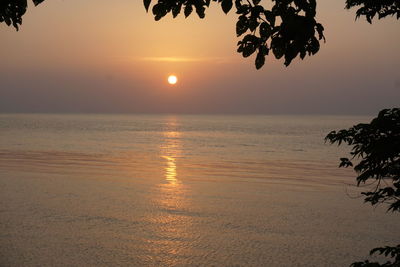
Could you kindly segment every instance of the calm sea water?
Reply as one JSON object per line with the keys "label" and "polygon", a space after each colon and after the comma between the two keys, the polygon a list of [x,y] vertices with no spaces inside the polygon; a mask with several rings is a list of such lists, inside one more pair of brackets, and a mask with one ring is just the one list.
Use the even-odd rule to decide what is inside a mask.
{"label": "calm sea water", "polygon": [[364,204],[354,183],[354,173],[350,170],[337,169],[338,158],[345,155],[346,149],[324,144],[324,136],[330,131],[369,121],[368,117],[309,116],[235,116],[127,115],[79,115],[1,114],[0,122],[0,266],[272,266],[346,266],[352,262],[365,259],[372,247],[399,243],[400,234],[396,233],[400,220],[382,207],[374,209]]}

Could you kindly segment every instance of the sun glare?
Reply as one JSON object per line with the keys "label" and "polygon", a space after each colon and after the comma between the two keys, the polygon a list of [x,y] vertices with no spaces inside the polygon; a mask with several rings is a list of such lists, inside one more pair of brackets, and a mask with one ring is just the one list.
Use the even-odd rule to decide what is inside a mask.
{"label": "sun glare", "polygon": [[174,75],[170,75],[168,78],[168,83],[172,85],[176,84],[178,80],[176,76]]}

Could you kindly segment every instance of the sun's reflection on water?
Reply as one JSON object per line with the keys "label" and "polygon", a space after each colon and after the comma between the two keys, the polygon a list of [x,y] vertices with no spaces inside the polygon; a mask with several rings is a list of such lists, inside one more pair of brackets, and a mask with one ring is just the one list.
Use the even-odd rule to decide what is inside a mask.
{"label": "sun's reflection on water", "polygon": [[165,123],[165,130],[162,134],[162,143],[160,146],[160,154],[163,166],[163,182],[156,185],[157,190],[152,200],[156,208],[150,219],[150,223],[154,227],[151,236],[147,241],[149,251],[147,255],[152,255],[153,258],[164,266],[173,266],[178,264],[180,256],[192,254],[190,245],[194,238],[191,230],[193,209],[190,199],[186,197],[190,194],[190,187],[186,184],[182,182],[182,170],[179,170],[179,164],[182,159],[182,148],[183,144],[182,139],[182,132],[179,131],[179,125],[177,117],[168,117]]}
{"label": "sun's reflection on water", "polygon": [[164,142],[161,147],[161,157],[166,160],[166,166],[164,169],[164,176],[166,181],[170,184],[179,184],[177,169],[177,160],[181,153],[181,133],[176,130],[177,123],[176,118],[172,117],[167,121],[166,126],[167,131],[163,131]]}
{"label": "sun's reflection on water", "polygon": [[163,156],[163,158],[167,160],[167,167],[165,167],[165,179],[171,184],[175,184],[178,182],[177,178],[176,163],[176,159],[173,157],[167,156]]}

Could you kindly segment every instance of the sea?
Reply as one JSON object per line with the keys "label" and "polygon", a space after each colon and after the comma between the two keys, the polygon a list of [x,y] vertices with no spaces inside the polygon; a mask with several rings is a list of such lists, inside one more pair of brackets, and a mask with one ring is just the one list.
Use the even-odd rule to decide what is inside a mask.
{"label": "sea", "polygon": [[369,250],[378,246],[397,245],[400,239],[399,216],[386,211],[386,205],[373,207],[363,202],[360,192],[369,190],[371,185],[356,186],[356,173],[351,169],[338,168],[339,158],[348,156],[349,147],[325,144],[324,138],[330,131],[346,128],[361,122],[368,122],[373,118],[368,116],[210,115],[81,114],[0,114],[0,266],[348,266],[353,262],[369,259]]}

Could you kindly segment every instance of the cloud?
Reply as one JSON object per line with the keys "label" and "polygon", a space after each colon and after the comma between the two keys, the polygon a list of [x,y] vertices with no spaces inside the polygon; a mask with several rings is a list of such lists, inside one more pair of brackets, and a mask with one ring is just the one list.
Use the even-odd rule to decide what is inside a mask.
{"label": "cloud", "polygon": [[137,60],[141,61],[158,62],[176,62],[180,63],[195,62],[208,62],[221,63],[225,63],[231,61],[229,58],[218,57],[214,57],[210,58],[211,57],[200,58],[180,57],[144,57]]}

